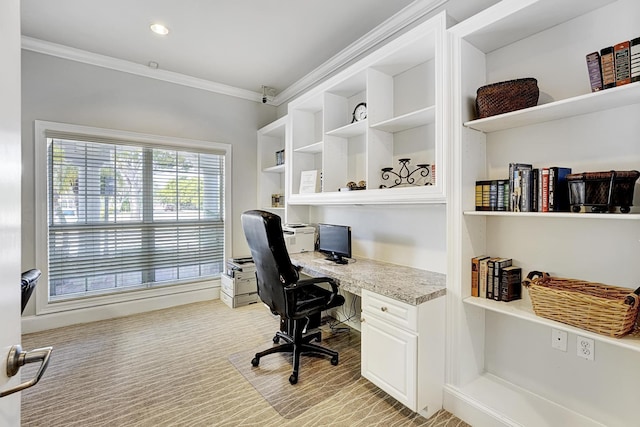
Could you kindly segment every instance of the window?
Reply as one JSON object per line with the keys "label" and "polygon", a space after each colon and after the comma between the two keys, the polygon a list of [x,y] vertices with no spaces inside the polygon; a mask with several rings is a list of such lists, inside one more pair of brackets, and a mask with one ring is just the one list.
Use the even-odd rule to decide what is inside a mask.
{"label": "window", "polygon": [[[218,278],[224,267],[226,218],[225,184],[227,180],[230,149],[227,145],[172,139],[37,121],[40,162],[46,164],[47,175],[37,180],[40,186],[46,186],[43,208],[46,212],[42,219],[46,224],[46,269],[48,281],[45,304],[50,305],[120,294],[125,291],[178,288]],[[43,262],[37,264],[43,270]]]}

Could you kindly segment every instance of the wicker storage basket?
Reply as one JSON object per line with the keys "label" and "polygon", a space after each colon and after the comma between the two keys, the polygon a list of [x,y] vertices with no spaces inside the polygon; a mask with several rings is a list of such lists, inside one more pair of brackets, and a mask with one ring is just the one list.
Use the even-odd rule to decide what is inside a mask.
{"label": "wicker storage basket", "polygon": [[580,280],[554,277],[550,277],[546,273],[532,272],[523,283],[528,288],[535,315],[571,325],[576,327],[616,338],[626,335],[635,328],[640,304],[640,287],[634,292],[627,288],[618,287]]}
{"label": "wicker storage basket", "polygon": [[476,105],[476,112],[479,119],[488,117],[538,105],[539,91],[536,78],[523,78],[521,79],[512,80],[492,84],[481,87],[477,90]]}

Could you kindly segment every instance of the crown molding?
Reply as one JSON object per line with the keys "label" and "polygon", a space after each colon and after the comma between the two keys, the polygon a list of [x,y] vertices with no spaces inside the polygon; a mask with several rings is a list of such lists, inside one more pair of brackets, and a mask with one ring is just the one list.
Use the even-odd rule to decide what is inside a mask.
{"label": "crown molding", "polygon": [[262,97],[261,93],[251,91],[203,79],[197,78],[174,72],[160,69],[153,69],[141,64],[119,59],[37,39],[22,35],[22,49],[101,67],[159,80],[221,94],[257,102],[261,102]]}
{"label": "crown molding", "polygon": [[279,106],[323,81],[359,58],[365,53],[391,39],[421,20],[449,1],[450,0],[416,0],[363,36],[308,74],[279,93],[273,100],[274,105]]}
{"label": "crown molding", "polygon": [[[366,52],[383,43],[420,20],[449,0],[417,0],[412,3],[385,21],[308,74],[304,77],[285,89],[266,103],[278,107],[301,93],[321,82],[360,57]],[[261,103],[263,98],[261,93],[235,87],[166,70],[149,68],[148,66],[86,51],[26,36],[21,36],[22,49],[83,63],[150,78]]]}

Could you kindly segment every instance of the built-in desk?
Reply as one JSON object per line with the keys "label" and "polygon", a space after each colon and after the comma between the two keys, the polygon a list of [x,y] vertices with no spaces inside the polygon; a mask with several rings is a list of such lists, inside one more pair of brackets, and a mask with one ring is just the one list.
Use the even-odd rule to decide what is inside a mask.
{"label": "built-in desk", "polygon": [[361,296],[360,328],[361,332],[361,374],[410,409],[428,418],[442,407],[444,372],[445,287],[446,278],[444,274],[361,258],[352,259],[348,264],[336,264],[317,252],[290,254],[292,263],[300,268],[301,272],[313,277],[330,277],[337,281],[341,292]]}
{"label": "built-in desk", "polygon": [[360,296],[363,289],[412,305],[419,305],[429,300],[444,296],[446,291],[446,275],[434,272],[362,258],[354,258],[347,264],[337,264],[332,261],[325,259],[325,255],[318,252],[307,252],[289,254],[293,264],[301,268],[301,272],[313,277],[331,277],[339,283],[341,290]]}

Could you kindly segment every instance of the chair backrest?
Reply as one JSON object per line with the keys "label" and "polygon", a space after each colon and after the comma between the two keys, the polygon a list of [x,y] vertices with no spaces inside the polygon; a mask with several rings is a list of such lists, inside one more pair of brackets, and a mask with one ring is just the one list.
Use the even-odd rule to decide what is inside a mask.
{"label": "chair backrest", "polygon": [[256,269],[258,292],[261,300],[270,307],[273,312],[282,315],[287,314],[284,287],[297,282],[299,278],[298,272],[292,264],[285,244],[280,217],[266,211],[252,210],[243,213],[241,217],[243,229]]}

